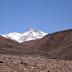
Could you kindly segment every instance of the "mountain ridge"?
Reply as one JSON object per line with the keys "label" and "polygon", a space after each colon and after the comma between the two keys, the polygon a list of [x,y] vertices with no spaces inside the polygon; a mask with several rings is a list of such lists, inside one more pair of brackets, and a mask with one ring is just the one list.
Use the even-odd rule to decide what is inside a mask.
{"label": "mountain ridge", "polygon": [[47,58],[58,59],[70,59],[68,60],[72,59],[72,29],[68,29],[68,30],[61,31],[49,34],[40,39],[33,40],[29,41],[26,41],[22,43],[19,43],[15,41],[1,36],[0,39],[0,54],[5,54],[16,55],[25,56],[23,55],[33,56],[37,56],[42,57],[42,56]]}
{"label": "mountain ridge", "polygon": [[2,35],[2,36],[16,41],[20,43],[31,40],[34,40],[39,39],[45,36],[46,35],[48,34],[39,30],[36,30],[32,28],[31,28],[29,29],[27,30],[29,31],[22,33],[14,32],[6,34],[7,35]]}

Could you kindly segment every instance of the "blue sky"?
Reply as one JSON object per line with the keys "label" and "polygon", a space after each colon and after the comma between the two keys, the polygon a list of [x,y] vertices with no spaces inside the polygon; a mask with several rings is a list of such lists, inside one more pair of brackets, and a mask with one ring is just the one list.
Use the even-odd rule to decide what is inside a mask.
{"label": "blue sky", "polygon": [[12,32],[25,32],[27,28],[32,27],[36,29],[40,29],[41,30],[49,33],[65,29],[69,29],[72,28],[72,0],[0,0],[0,34],[2,34]]}

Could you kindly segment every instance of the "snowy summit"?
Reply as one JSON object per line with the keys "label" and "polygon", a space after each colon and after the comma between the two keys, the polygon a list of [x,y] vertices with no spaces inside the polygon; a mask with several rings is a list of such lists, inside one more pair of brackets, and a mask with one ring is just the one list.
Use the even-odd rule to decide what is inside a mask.
{"label": "snowy summit", "polygon": [[20,43],[27,41],[39,39],[43,38],[46,34],[47,35],[48,34],[39,30],[36,30],[32,28],[29,28],[27,32],[22,33],[14,32],[4,35],[2,35],[2,36],[16,41]]}

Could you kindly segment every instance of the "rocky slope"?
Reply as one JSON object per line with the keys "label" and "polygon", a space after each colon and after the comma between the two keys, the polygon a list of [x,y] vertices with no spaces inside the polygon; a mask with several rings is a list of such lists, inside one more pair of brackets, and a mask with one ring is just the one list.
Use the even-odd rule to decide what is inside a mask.
{"label": "rocky slope", "polygon": [[0,53],[5,54],[21,55],[33,55],[40,56],[38,55],[51,58],[66,59],[72,59],[72,29],[70,29],[68,30],[62,31],[46,35],[46,36],[40,39],[35,40],[31,41],[28,41],[23,43],[19,43],[10,39],[2,37],[1,35],[0,37]]}
{"label": "rocky slope", "polygon": [[58,32],[57,32],[50,34],[47,35],[40,39],[33,40],[21,43],[18,42],[11,39],[10,39],[0,36],[0,72],[72,72],[72,29],[68,29],[70,30],[66,30]]}

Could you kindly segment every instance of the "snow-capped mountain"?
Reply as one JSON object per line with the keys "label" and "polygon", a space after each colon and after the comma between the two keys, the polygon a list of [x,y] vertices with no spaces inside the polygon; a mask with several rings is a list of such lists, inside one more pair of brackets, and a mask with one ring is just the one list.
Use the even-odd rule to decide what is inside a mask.
{"label": "snow-capped mountain", "polygon": [[44,36],[48,34],[39,30],[36,30],[32,28],[31,28],[26,32],[22,33],[14,32],[4,35],[1,36],[8,38],[9,38],[16,41],[20,43],[31,40],[39,39],[44,37]]}

